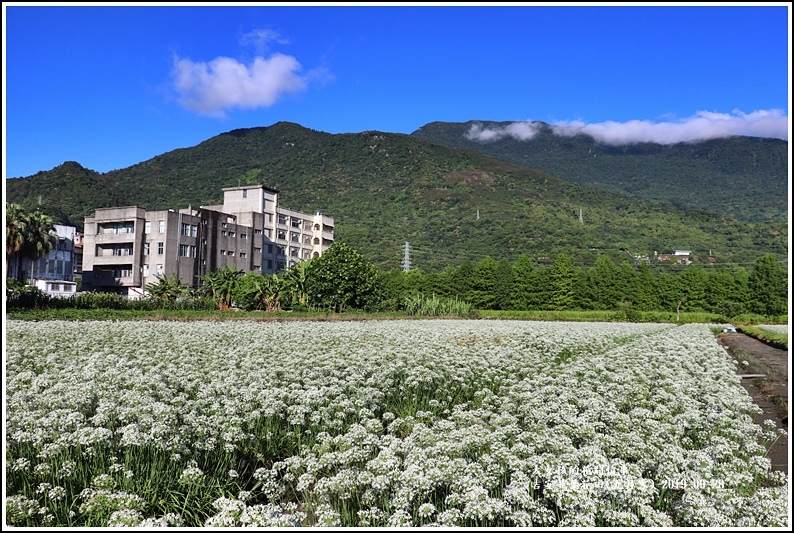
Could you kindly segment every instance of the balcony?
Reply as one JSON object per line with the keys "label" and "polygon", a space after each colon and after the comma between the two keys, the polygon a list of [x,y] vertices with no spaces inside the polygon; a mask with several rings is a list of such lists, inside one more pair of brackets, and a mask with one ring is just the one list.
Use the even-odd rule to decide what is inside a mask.
{"label": "balcony", "polygon": [[96,244],[125,243],[130,243],[134,242],[136,237],[135,233],[99,233],[94,236]]}

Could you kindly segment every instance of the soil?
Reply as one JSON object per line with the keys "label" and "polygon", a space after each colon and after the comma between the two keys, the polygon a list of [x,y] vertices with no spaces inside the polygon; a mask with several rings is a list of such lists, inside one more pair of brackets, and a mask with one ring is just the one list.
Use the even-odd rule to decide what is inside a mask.
{"label": "soil", "polygon": [[[755,402],[764,412],[755,419],[761,425],[766,420],[774,420],[778,428],[784,428],[788,434],[790,430],[788,422],[788,354],[787,350],[777,348],[741,333],[733,332],[718,333],[718,342],[741,364],[737,365],[737,374],[744,376],[740,381]],[[774,443],[767,446],[768,455],[774,469],[788,473],[789,465],[788,440],[787,436],[782,436]],[[747,361],[747,366],[742,362]]]}

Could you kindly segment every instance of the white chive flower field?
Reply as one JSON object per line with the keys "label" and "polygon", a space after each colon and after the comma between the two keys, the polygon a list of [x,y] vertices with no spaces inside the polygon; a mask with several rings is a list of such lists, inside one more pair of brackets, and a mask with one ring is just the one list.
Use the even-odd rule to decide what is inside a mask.
{"label": "white chive flower field", "polygon": [[778,439],[783,431],[754,421],[760,410],[741,386],[732,358],[717,343],[710,325],[533,322],[476,320],[410,320],[343,322],[10,321],[6,321],[6,523],[15,526],[188,526],[192,527],[251,526],[631,526],[784,527],[789,525],[788,476],[772,469],[763,442]]}

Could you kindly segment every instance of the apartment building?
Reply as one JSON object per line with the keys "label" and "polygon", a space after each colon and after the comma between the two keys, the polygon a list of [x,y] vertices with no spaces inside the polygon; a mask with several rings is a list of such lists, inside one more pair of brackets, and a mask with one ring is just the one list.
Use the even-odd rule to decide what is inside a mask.
{"label": "apartment building", "polygon": [[137,206],[97,209],[92,217],[86,217],[83,241],[83,289],[114,292],[131,297],[141,297],[147,284],[157,282],[157,276],[171,277],[176,274],[186,286],[199,287],[200,277],[225,266],[239,270],[266,273],[280,272],[304,260],[319,256],[333,244],[334,220],[318,211],[311,215],[280,207],[278,203],[278,191],[261,185],[223,188],[224,200],[222,205],[193,207],[179,210],[147,211]]}
{"label": "apartment building", "polygon": [[55,246],[51,251],[34,262],[19,253],[12,255],[9,259],[7,276],[21,280],[28,280],[32,277],[39,280],[74,282],[74,274],[73,267],[75,259],[75,244],[77,232],[75,227],[55,224],[53,228],[58,237]]}

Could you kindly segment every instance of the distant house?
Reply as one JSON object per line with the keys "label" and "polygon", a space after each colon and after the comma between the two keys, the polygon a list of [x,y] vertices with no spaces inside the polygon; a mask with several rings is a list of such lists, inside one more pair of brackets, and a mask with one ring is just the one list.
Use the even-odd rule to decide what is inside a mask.
{"label": "distant house", "polygon": [[691,250],[675,249],[673,255],[678,256],[690,256],[691,254]]}
{"label": "distant house", "polygon": [[77,291],[77,283],[72,281],[53,280],[37,279],[35,282],[35,286],[44,293],[56,297],[70,297],[75,295]]}

